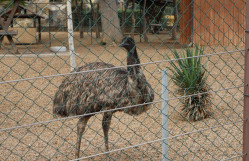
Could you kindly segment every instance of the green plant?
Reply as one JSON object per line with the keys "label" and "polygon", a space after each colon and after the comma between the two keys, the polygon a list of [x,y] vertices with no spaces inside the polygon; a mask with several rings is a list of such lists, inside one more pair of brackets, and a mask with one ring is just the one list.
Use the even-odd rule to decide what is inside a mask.
{"label": "green plant", "polygon": [[184,106],[182,110],[183,110],[183,116],[188,120],[192,121],[196,121],[201,120],[210,116],[210,112],[208,108],[210,104],[210,94],[208,93],[209,89],[207,82],[207,76],[205,73],[205,67],[202,63],[202,57],[204,49],[197,46],[193,49],[187,48],[185,52],[178,53],[176,50],[172,53],[176,61],[170,61],[170,65],[169,69],[172,73],[172,79],[174,83],[178,88],[177,92],[182,95],[185,96],[182,100]]}
{"label": "green plant", "polygon": [[[4,7],[4,8],[8,8],[13,7],[15,1],[13,0],[0,0],[0,4],[5,4]],[[21,5],[25,5],[25,0],[20,0],[19,4]]]}
{"label": "green plant", "polygon": [[101,40],[100,45],[105,46],[106,44],[107,43],[102,41]]}

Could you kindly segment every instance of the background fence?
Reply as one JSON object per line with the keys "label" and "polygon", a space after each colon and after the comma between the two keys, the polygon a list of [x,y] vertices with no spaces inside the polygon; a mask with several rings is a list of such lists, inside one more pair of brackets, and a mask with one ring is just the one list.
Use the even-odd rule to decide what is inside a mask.
{"label": "background fence", "polygon": [[[0,58],[0,160],[74,160],[77,138],[77,123],[80,118],[85,118],[90,111],[76,115],[65,117],[56,117],[53,113],[53,102],[63,80],[68,78],[73,80],[74,75],[99,75],[87,80],[88,84],[85,88],[72,88],[64,103],[69,103],[76,92],[82,90],[84,94],[94,89],[100,93],[90,96],[84,96],[92,99],[92,105],[82,99],[77,100],[75,108],[83,107],[80,101],[89,106],[103,104],[102,112],[92,111],[92,116],[89,120],[82,138],[79,159],[96,160],[160,160],[164,159],[169,160],[240,160],[245,157],[246,149],[243,153],[243,122],[246,122],[243,113],[244,87],[248,84],[244,80],[245,58],[246,0],[208,0],[200,1],[196,0],[156,1],[145,0],[135,2],[134,8],[131,3],[112,1],[101,1],[109,4],[104,9],[90,1],[70,1],[72,8],[71,15],[67,9],[67,1],[56,3],[29,1],[19,4],[11,22],[7,29],[3,27],[11,16],[11,12],[18,1],[12,1],[8,4],[3,2],[1,18],[1,25],[6,33],[2,32],[1,37],[5,39],[1,43]],[[118,37],[120,33],[124,36],[133,37],[140,60],[140,67],[154,92],[154,101],[142,101],[139,105],[151,103],[151,109],[137,116],[131,116],[121,111],[117,113],[114,108],[139,110],[136,102],[122,107],[119,103],[113,103],[111,109],[105,107],[116,95],[107,95],[108,99],[97,97],[108,87],[113,86],[118,76],[112,77],[104,77],[102,70],[93,70],[70,74],[73,60],[75,60],[76,68],[94,62],[103,62],[115,65],[118,68],[104,69],[111,72],[121,68],[132,69],[137,65],[127,63],[127,51],[118,46],[122,41]],[[103,115],[110,109],[113,114],[109,132],[109,151],[107,156],[105,148],[102,126]],[[187,49],[195,49],[195,45],[203,45],[203,54],[174,56],[174,53],[185,53]],[[176,84],[176,72],[173,67],[180,67],[184,73],[181,78],[179,88]],[[51,52],[51,46],[67,46],[67,52]],[[134,85],[136,92],[135,97],[145,96],[141,91],[148,86]],[[110,11],[109,7],[113,7],[111,11],[117,11],[119,19],[115,20],[115,13],[108,17],[104,14]],[[7,42],[6,35],[13,35],[15,44]],[[191,118],[191,113],[198,113],[201,117],[196,120]],[[67,20],[72,14],[73,32],[69,30],[71,25]],[[96,86],[98,80],[109,83]],[[118,85],[114,87],[122,91],[128,90]],[[189,86],[181,87],[182,83],[188,84],[186,80],[190,80]],[[105,26],[102,19],[107,19],[110,23]],[[204,83],[198,83],[201,77]],[[81,85],[76,83],[72,82],[76,87]],[[168,74],[162,74],[166,69]],[[188,66],[180,65],[185,62]],[[166,148],[162,151],[162,144]],[[192,71],[192,75],[186,75]],[[68,42],[69,38],[74,41]],[[12,30],[18,33],[13,34]],[[15,50],[16,46],[19,54]],[[191,93],[193,87],[195,91]],[[114,26],[113,30],[109,28]]]}

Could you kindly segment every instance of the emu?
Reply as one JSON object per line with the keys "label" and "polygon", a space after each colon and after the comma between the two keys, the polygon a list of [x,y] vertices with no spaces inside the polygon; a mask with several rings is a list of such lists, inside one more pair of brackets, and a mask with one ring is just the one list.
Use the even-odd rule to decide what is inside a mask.
{"label": "emu", "polygon": [[[103,68],[113,68],[106,70],[100,70],[89,72],[84,72],[70,75],[64,79],[54,97],[53,108],[53,114],[65,117],[72,115],[79,115],[90,114],[85,116],[80,116],[77,126],[77,140],[76,145],[75,158],[79,158],[80,151],[81,139],[86,127],[87,123],[91,116],[96,112],[115,109],[113,111],[105,112],[103,115],[102,126],[104,134],[105,149],[109,152],[108,139],[108,132],[110,127],[112,115],[119,110],[130,115],[138,115],[145,112],[149,109],[150,104],[154,99],[154,92],[150,84],[146,80],[146,78],[140,66],[140,61],[137,52],[135,43],[132,38],[127,37],[122,40],[120,47],[124,47],[127,51],[127,69],[123,68],[114,68],[114,65],[101,62],[94,62],[80,67],[75,70],[77,72],[100,69]],[[144,104],[147,103],[146,105],[142,105],[129,108],[121,108],[130,105]],[[120,108],[116,110],[115,108]]]}

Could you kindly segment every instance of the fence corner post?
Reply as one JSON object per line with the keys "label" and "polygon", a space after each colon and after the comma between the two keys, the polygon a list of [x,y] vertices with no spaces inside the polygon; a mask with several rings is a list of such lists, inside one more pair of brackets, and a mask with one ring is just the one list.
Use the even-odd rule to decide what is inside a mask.
{"label": "fence corner post", "polygon": [[249,161],[249,49],[248,51],[249,47],[249,0],[247,0],[246,5],[246,22],[245,41],[245,60],[244,79],[244,109],[243,116],[244,120],[243,127],[243,161]]}
{"label": "fence corner post", "polygon": [[162,112],[161,110],[162,118],[162,161],[168,161],[168,149],[169,151],[168,144],[168,138],[169,134],[168,127],[168,71],[166,70],[162,70],[162,96],[161,96],[163,101],[162,102]]}

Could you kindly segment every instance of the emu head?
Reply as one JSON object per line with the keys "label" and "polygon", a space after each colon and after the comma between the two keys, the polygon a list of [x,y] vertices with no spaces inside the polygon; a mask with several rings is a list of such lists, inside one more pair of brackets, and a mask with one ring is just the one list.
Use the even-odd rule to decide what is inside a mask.
{"label": "emu head", "polygon": [[133,39],[129,37],[125,37],[124,39],[123,37],[122,43],[118,46],[123,47],[129,52],[133,52],[135,48],[136,44],[135,46],[135,43]]}

